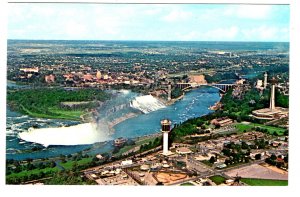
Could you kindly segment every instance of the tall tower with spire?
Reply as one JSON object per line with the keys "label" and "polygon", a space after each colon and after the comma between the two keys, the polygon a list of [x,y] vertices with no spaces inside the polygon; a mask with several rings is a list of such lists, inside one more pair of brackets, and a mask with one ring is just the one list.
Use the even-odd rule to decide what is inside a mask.
{"label": "tall tower with spire", "polygon": [[275,85],[277,82],[277,80],[273,77],[271,80],[271,88],[270,103],[270,110],[272,110],[272,112],[275,108]]}

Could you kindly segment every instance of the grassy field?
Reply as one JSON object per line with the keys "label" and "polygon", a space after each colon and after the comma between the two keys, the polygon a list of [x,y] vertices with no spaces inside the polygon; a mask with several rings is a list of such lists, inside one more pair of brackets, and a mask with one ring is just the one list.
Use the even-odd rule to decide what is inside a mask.
{"label": "grassy field", "polygon": [[280,136],[284,134],[285,129],[283,128],[274,127],[270,126],[262,125],[264,124],[251,123],[247,124],[239,123],[235,125],[237,129],[241,132],[245,131],[244,130],[248,131],[252,130],[253,127],[259,127],[264,129],[268,129],[268,133],[270,134],[274,134],[274,132],[278,132],[276,133]]}
{"label": "grassy field", "polygon": [[76,120],[80,120],[80,115],[84,113],[83,111],[73,111],[59,110],[54,108],[50,109],[49,110],[49,111],[60,115],[51,116],[53,115],[51,115],[45,114],[33,112],[29,110],[23,106],[22,107],[22,108],[26,113],[27,114],[33,117],[44,118],[55,119],[59,119]]}
{"label": "grassy field", "polygon": [[215,183],[218,185],[220,185],[220,184],[225,182],[226,179],[224,177],[217,175],[215,176],[209,177],[209,179],[210,179]]}
{"label": "grassy field", "polygon": [[13,173],[9,175],[5,176],[8,178],[18,177],[29,176],[33,174],[40,174],[38,173],[42,172],[46,173],[51,171],[52,172],[56,172],[60,170],[56,167],[52,168],[48,168],[40,169],[36,169],[28,171],[22,171],[18,173]]}
{"label": "grassy field", "polygon": [[277,180],[261,179],[244,178],[242,178],[241,181],[251,186],[286,186],[288,185],[288,181],[286,180]]}
{"label": "grassy field", "polygon": [[49,111],[54,113],[61,114],[63,116],[76,119],[79,119],[80,116],[85,113],[84,110],[64,110],[57,108],[49,108]]}
{"label": "grassy field", "polygon": [[72,168],[74,163],[77,162],[77,164],[78,166],[88,163],[92,161],[92,158],[90,157],[88,158],[84,158],[78,161],[67,161],[66,163],[61,163],[59,164],[67,170],[71,169]]}

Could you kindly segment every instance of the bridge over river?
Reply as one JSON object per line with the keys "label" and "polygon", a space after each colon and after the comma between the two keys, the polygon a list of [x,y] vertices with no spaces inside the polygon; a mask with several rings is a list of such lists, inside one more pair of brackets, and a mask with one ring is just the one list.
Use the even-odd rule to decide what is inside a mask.
{"label": "bridge over river", "polygon": [[219,83],[200,83],[202,84],[198,83],[178,83],[174,84],[175,86],[181,88],[179,89],[185,90],[191,88],[196,88],[202,86],[210,86],[218,89],[222,92],[224,93],[231,88],[242,84],[230,83],[223,83],[225,84]]}

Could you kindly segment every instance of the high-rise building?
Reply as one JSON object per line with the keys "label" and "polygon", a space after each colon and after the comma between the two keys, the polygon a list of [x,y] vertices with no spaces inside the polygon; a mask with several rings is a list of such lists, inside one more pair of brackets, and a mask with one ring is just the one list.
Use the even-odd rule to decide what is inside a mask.
{"label": "high-rise building", "polygon": [[163,155],[169,155],[168,144],[168,135],[171,129],[171,121],[167,119],[165,119],[161,121],[161,130],[163,134]]}
{"label": "high-rise building", "polygon": [[168,86],[168,101],[172,100],[171,99],[171,83],[169,83]]}
{"label": "high-rise building", "polygon": [[267,76],[268,76],[266,72],[264,74],[264,89],[266,89],[267,85]]}
{"label": "high-rise building", "polygon": [[257,90],[258,89],[262,89],[263,83],[263,81],[261,80],[257,80],[256,85]]}
{"label": "high-rise building", "polygon": [[102,76],[100,71],[97,71],[96,77],[97,79],[101,79]]}

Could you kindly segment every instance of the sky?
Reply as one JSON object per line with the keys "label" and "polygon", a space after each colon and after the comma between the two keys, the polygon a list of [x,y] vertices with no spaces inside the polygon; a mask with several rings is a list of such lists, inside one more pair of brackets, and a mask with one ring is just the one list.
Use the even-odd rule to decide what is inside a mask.
{"label": "sky", "polygon": [[150,40],[183,41],[264,41],[289,42],[289,32],[290,10],[289,5],[261,5],[207,4],[99,4],[62,4],[54,3],[50,4],[10,3],[8,7],[8,39],[35,39],[58,40]]}

